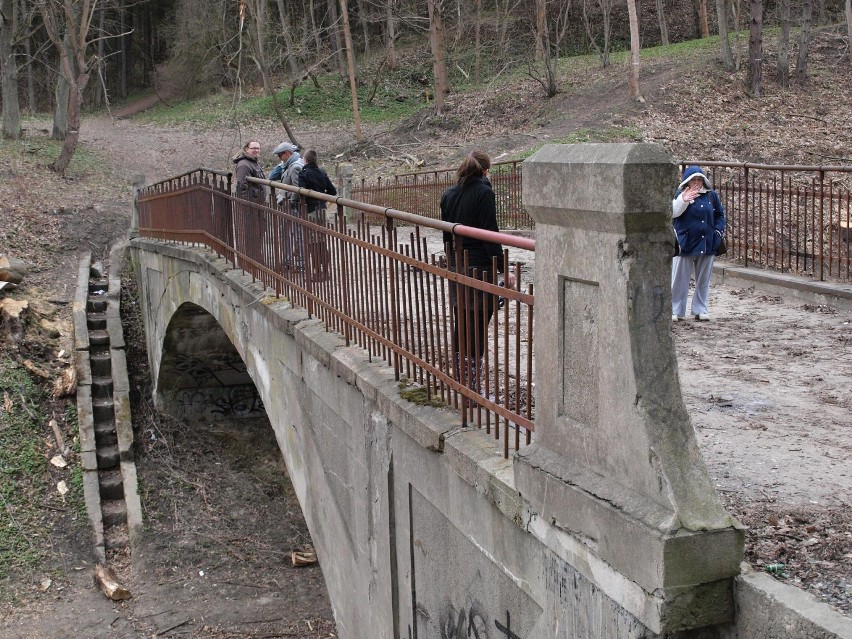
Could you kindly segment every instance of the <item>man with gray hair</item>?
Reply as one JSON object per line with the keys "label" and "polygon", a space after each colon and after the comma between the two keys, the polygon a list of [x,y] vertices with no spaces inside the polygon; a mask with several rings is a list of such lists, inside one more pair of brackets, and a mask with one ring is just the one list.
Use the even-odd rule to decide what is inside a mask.
{"label": "man with gray hair", "polygon": [[[282,142],[273,151],[274,155],[278,156],[280,163],[273,168],[269,176],[269,180],[276,181],[293,186],[298,186],[298,177],[304,164],[299,152],[299,147],[288,142]],[[277,203],[281,206],[284,202],[288,202],[290,210],[298,210],[299,194],[281,190],[277,190]]]}

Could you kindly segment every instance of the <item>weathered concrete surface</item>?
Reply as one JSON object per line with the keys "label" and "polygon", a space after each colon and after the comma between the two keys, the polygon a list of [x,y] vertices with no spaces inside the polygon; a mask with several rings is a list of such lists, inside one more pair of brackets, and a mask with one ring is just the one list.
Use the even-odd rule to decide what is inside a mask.
{"label": "weathered concrete surface", "polygon": [[[738,573],[743,531],[725,513],[708,483],[680,397],[669,330],[667,257],[671,238],[659,209],[663,200],[638,193],[630,198],[609,198],[610,214],[600,214],[589,197],[577,213],[578,229],[551,224],[554,241],[538,261],[552,260],[557,273],[537,281],[537,339],[561,357],[586,338],[597,345],[593,362],[583,361],[582,376],[559,360],[548,360],[561,375],[538,376],[538,420],[548,420],[530,450],[508,461],[486,433],[462,427],[456,412],[414,405],[400,398],[393,371],[331,332],[207,250],[136,238],[131,248],[138,273],[157,405],[192,419],[215,418],[212,408],[238,391],[252,394],[272,425],[319,556],[341,637],[499,637],[575,639],[749,639],[766,635],[736,634],[732,575]],[[633,147],[610,149],[609,179],[583,170],[559,181],[557,167],[549,166],[548,190],[596,187],[671,189],[666,161],[646,149],[643,162],[659,173],[651,182],[637,177],[645,170],[623,169],[638,158]],[[561,221],[556,197],[540,205],[551,222]],[[576,275],[569,271],[571,250],[589,256]],[[541,301],[544,294],[576,306]],[[251,418],[251,410],[230,416]],[[564,319],[565,310],[581,327]]]}
{"label": "weathered concrete surface", "polygon": [[779,582],[770,576],[762,573],[745,573],[735,580],[737,609],[735,630],[728,636],[744,639],[804,638],[809,639],[852,639],[852,620],[834,611],[826,604],[817,601],[809,594],[799,589]]}
{"label": "weathered concrete surface", "polygon": [[639,620],[657,632],[725,622],[734,616],[730,578],[738,573],[743,541],[743,529],[725,512],[706,471],[680,391],[674,347],[670,332],[670,192],[677,180],[675,163],[661,148],[651,145],[547,145],[524,163],[524,204],[537,223],[536,354],[537,380],[548,379],[547,371],[561,371],[555,384],[538,384],[536,426],[537,442],[518,453],[515,474],[517,486],[536,512],[590,542],[602,559],[643,589],[648,599]]}
{"label": "weathered concrete surface", "polygon": [[[180,308],[188,304],[216,316],[216,324],[204,323],[200,343],[210,343],[210,330],[228,330],[274,429],[318,552],[341,637],[408,637],[435,637],[502,636],[563,638],[648,639],[660,636],[639,619],[665,618],[666,606],[680,604],[651,597],[640,585],[601,558],[594,540],[568,532],[537,513],[515,488],[512,460],[505,460],[491,439],[479,431],[460,428],[457,414],[446,410],[420,407],[401,400],[391,370],[367,357],[284,300],[275,300],[224,261],[198,249],[136,239],[132,251],[140,272],[142,296],[158,303],[144,308],[155,381],[159,372],[158,359],[171,317],[181,318]],[[680,637],[764,638],[766,634],[737,634],[734,626],[722,625],[676,634]],[[708,594],[727,598],[719,606],[725,610],[731,593],[724,589]]]}

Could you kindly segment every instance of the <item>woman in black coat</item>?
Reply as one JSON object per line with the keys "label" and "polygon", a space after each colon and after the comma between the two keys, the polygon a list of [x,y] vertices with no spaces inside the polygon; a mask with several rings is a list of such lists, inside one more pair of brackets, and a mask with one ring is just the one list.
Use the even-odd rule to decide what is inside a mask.
{"label": "woman in black coat", "polygon": [[[471,288],[451,283],[449,289],[453,318],[453,350],[455,354],[455,377],[478,391],[482,359],[485,353],[488,325],[495,310],[494,296]],[[489,178],[491,159],[484,151],[474,150],[463,160],[457,172],[457,183],[442,195],[440,206],[442,221],[498,232],[495,197]],[[464,254],[467,258],[467,275],[485,281],[493,281],[492,259],[496,258],[498,272],[504,272],[503,250],[501,244],[445,232],[444,237],[450,268],[459,273],[463,272]],[[506,272],[506,286],[514,286],[514,276]]]}

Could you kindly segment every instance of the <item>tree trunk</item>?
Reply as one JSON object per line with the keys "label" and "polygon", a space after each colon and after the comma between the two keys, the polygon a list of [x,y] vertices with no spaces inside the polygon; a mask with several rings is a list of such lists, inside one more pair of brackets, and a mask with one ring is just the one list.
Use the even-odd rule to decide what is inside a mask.
{"label": "tree trunk", "polygon": [[[363,46],[365,55],[369,56],[370,52],[369,33],[369,20],[362,0],[356,0],[356,3],[364,40]],[[346,46],[351,46],[351,31],[350,34],[350,43]]]}
{"label": "tree trunk", "polygon": [[535,0],[536,21],[535,38],[536,42],[535,51],[535,58],[538,62],[544,60],[545,54],[545,39],[549,36],[546,32],[546,0]]}
{"label": "tree trunk", "polygon": [[386,48],[388,53],[387,58],[388,67],[392,70],[398,69],[398,61],[395,47],[396,33],[396,19],[394,13],[394,0],[386,0]]}
{"label": "tree trunk", "polygon": [[294,52],[295,50],[291,33],[292,25],[288,19],[284,4],[284,0],[276,0],[279,14],[279,20],[281,27],[281,33],[285,42],[286,52],[286,56],[290,69],[291,74],[295,77],[299,75],[299,67]]}
{"label": "tree trunk", "polygon": [[800,36],[799,49],[795,73],[797,81],[802,82],[806,81],[807,75],[808,52],[811,35],[813,4],[813,0],[804,0],[801,31]]}
{"label": "tree trunk", "polygon": [[707,0],[698,0],[698,9],[699,23],[700,37],[705,38],[709,36],[709,31],[707,7]]}
{"label": "tree trunk", "polygon": [[51,138],[58,140],[64,140],[66,136],[68,125],[68,105],[70,97],[70,92],[69,85],[62,72],[58,73],[55,91],[55,100],[56,98]]}
{"label": "tree trunk", "polygon": [[847,32],[848,36],[847,41],[847,58],[852,64],[852,0],[846,0],[845,5],[845,13],[847,25]]}
{"label": "tree trunk", "polygon": [[760,97],[762,89],[762,30],[763,4],[762,0],[750,0],[750,23],[749,56],[748,90],[752,97]]}
{"label": "tree trunk", "polygon": [[[23,42],[24,51],[26,63],[27,85],[27,97],[28,111],[31,115],[36,112],[35,81],[33,66],[32,49],[32,39],[28,30],[25,36]],[[28,0],[21,0],[20,7],[20,14],[23,19],[27,19]]]}
{"label": "tree trunk", "polygon": [[62,150],[58,158],[50,164],[49,168],[60,175],[64,176],[76,150],[79,139],[79,134],[81,122],[81,112],[82,94],[90,78],[90,73],[86,70],[75,72],[75,67],[78,67],[65,51],[60,49],[60,66],[64,77],[71,79],[67,83],[69,95],[67,103],[67,127]]}
{"label": "tree trunk", "polygon": [[664,4],[663,0],[656,0],[656,8],[661,37],[661,45],[666,46],[670,45],[665,16]]}
{"label": "tree trunk", "polygon": [[[99,74],[99,81],[96,82],[94,100],[95,107],[101,107],[106,100],[105,89],[105,79],[103,75],[105,55],[105,38],[100,38],[97,45],[98,53],[97,67]],[[105,31],[105,10],[102,6],[98,13],[98,20],[99,30],[102,35]]]}
{"label": "tree trunk", "polygon": [[315,48],[318,58],[322,49],[322,43],[320,30],[317,26],[316,21],[314,4],[314,0],[310,0],[308,6],[308,12],[310,16],[311,27],[315,42]]}
{"label": "tree trunk", "polygon": [[631,42],[631,60],[629,78],[630,94],[632,99],[639,101],[644,101],[639,91],[640,46],[638,18],[636,8],[636,0],[627,0]]}
{"label": "tree trunk", "polygon": [[475,84],[479,84],[481,77],[481,33],[482,11],[482,0],[476,0],[475,25],[475,55],[474,78]]}
{"label": "tree trunk", "polygon": [[785,88],[789,86],[789,48],[790,26],[790,0],[780,0],[779,3],[781,30],[778,47],[778,54],[776,72],[776,80],[779,85]]}
{"label": "tree trunk", "polygon": [[335,0],[328,0],[328,6],[331,16],[332,24],[330,27],[330,33],[338,64],[338,68],[341,78],[346,76],[346,64],[343,50],[343,46],[340,40],[339,27],[339,17],[337,7]]}
{"label": "tree trunk", "polygon": [[0,0],[0,80],[2,100],[2,133],[4,138],[18,139],[21,134],[18,87],[18,64],[14,54],[13,43],[17,22],[17,4],[12,0]]}
{"label": "tree trunk", "polygon": [[444,97],[449,90],[447,69],[444,50],[443,25],[440,6],[441,0],[427,0],[430,24],[430,41],[433,58],[434,88],[436,113],[440,115],[443,111]]}
{"label": "tree trunk", "polygon": [[127,10],[123,7],[119,7],[120,31],[120,46],[119,69],[119,95],[124,99],[128,94],[128,69],[130,53],[129,52],[129,35],[125,35],[128,30],[127,19]]}
{"label": "tree trunk", "polygon": [[717,20],[718,29],[724,69],[729,72],[734,72],[736,68],[731,48],[727,20],[727,7],[726,0],[716,0]]}
{"label": "tree trunk", "polygon": [[347,0],[340,0],[344,36],[346,48],[346,53],[348,68],[349,82],[352,100],[355,133],[355,137],[357,141],[363,140],[363,135],[360,123],[360,118],[357,95],[357,85],[355,71],[354,56],[354,52],[352,48],[351,34],[348,13]]}

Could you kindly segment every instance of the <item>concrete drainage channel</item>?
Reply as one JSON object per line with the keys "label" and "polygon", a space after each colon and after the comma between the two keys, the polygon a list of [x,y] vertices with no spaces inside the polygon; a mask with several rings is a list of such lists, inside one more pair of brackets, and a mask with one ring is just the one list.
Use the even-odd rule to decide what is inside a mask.
{"label": "concrete drainage channel", "polygon": [[106,567],[108,555],[130,551],[141,529],[141,509],[137,488],[125,347],[120,314],[120,270],[124,259],[126,244],[115,246],[110,255],[108,277],[103,264],[91,264],[91,254],[85,254],[80,261],[73,313],[78,384],[77,404],[85,502],[94,533],[94,550],[97,561]]}

